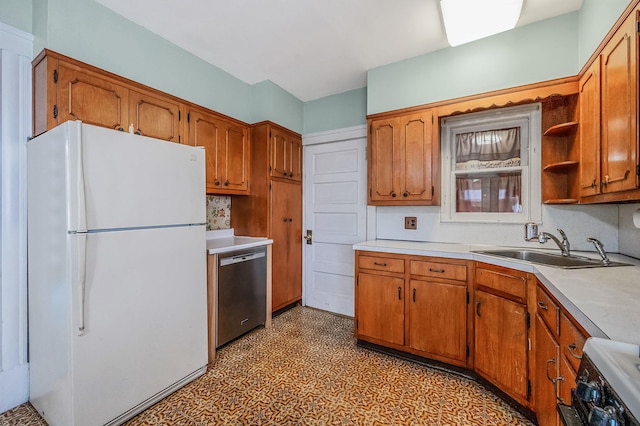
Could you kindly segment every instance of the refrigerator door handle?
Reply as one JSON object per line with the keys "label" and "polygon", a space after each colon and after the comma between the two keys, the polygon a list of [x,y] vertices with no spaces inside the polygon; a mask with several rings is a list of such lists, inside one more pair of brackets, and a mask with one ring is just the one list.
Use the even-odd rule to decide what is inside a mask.
{"label": "refrigerator door handle", "polygon": [[77,333],[79,337],[85,334],[85,298],[86,276],[86,244],[87,234],[83,233],[76,234],[77,240],[77,248],[78,258],[76,275],[78,295],[78,305],[79,309],[78,314],[79,319]]}
{"label": "refrigerator door handle", "polygon": [[82,131],[82,125],[77,125],[77,148],[76,152],[77,156],[76,161],[76,182],[77,212],[77,232],[85,232],[87,229],[86,206],[85,187],[84,165],[83,156]]}

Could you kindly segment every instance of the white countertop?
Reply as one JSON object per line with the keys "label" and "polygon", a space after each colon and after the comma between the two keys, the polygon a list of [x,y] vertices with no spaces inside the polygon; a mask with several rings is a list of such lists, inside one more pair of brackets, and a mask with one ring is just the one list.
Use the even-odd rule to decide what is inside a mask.
{"label": "white countertop", "polygon": [[[610,260],[633,264],[633,266],[624,266],[576,269],[564,269],[540,265],[522,261],[496,257],[472,252],[479,250],[499,249],[503,247],[481,245],[384,240],[372,240],[353,245],[354,249],[380,252],[454,258],[480,261],[523,271],[534,273],[537,277],[579,323],[594,337],[607,337],[614,340],[640,345],[640,260],[616,254],[609,254]],[[599,258],[596,252],[575,252],[575,254],[595,258]]]}
{"label": "white countertop", "polygon": [[239,250],[273,244],[273,240],[271,239],[260,237],[236,236],[234,234],[234,228],[221,230],[207,231],[206,236],[206,245],[208,254],[216,254]]}

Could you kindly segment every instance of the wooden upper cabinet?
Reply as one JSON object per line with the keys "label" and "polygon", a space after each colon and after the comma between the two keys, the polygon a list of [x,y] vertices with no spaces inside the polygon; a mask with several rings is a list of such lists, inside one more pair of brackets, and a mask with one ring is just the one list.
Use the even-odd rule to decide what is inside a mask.
{"label": "wooden upper cabinet", "polygon": [[137,91],[131,90],[129,93],[129,120],[132,125],[135,133],[146,136],[173,142],[180,142],[180,122],[182,105],[174,101],[154,96]]}
{"label": "wooden upper cabinet", "polygon": [[601,184],[603,193],[623,191],[638,188],[637,163],[638,138],[637,131],[637,104],[638,100],[637,87],[638,74],[637,65],[638,46],[637,39],[637,12],[633,11],[624,22],[604,48],[601,54],[602,67],[601,84],[602,154],[602,168]]}
{"label": "wooden upper cabinet", "polygon": [[247,193],[249,189],[250,156],[249,151],[249,127],[230,122],[217,115],[203,110],[193,109],[188,112],[189,134],[188,142],[191,146],[204,146],[206,154],[206,187],[207,193],[218,194],[240,194]]}
{"label": "wooden upper cabinet", "polygon": [[436,163],[438,159],[438,141],[434,141],[434,117],[432,111],[428,110],[422,112],[381,119],[370,120],[369,147],[369,205],[425,205],[437,203],[434,192]]}
{"label": "wooden upper cabinet", "polygon": [[599,56],[583,75],[579,82],[579,135],[580,141],[579,180],[579,189],[581,197],[600,194],[600,78],[600,58]]}
{"label": "wooden upper cabinet", "polygon": [[58,102],[52,106],[52,113],[57,120],[57,124],[70,120],[80,120],[85,123],[118,130],[128,130],[128,103],[129,89],[110,80],[93,75],[78,68],[61,62],[56,70],[58,94]]}
{"label": "wooden upper cabinet", "polygon": [[302,142],[299,135],[277,128],[273,127],[270,129],[271,135],[271,166],[270,173],[271,177],[283,178],[298,181],[302,181]]}

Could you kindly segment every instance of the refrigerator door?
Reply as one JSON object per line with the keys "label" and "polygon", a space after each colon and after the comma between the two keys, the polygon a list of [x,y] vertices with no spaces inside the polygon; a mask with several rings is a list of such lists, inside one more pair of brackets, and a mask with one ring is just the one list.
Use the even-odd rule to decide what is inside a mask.
{"label": "refrigerator door", "polygon": [[[73,393],[73,423],[65,423],[85,426],[105,424],[207,365],[207,320],[206,245],[204,225],[153,229],[128,230],[74,235],[70,236],[72,284],[81,281],[80,273],[85,275],[84,293],[76,283],[71,287],[72,321],[74,331],[82,324],[85,331],[81,336],[74,332],[71,342]],[[75,240],[86,238],[86,254],[79,253],[84,244]],[[76,264],[85,260],[85,266]]]}
{"label": "refrigerator door", "polygon": [[[69,231],[77,231],[115,229],[204,223],[206,214],[204,198],[205,190],[205,161],[203,148],[177,144],[89,125],[77,121],[64,124],[68,129],[68,141],[66,149],[68,177],[69,211]],[[61,143],[57,139],[46,143]]]}

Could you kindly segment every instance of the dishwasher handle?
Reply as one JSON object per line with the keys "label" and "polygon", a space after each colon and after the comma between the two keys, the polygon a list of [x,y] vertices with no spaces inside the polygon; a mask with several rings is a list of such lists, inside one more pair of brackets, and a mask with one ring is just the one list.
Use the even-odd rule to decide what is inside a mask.
{"label": "dishwasher handle", "polygon": [[258,252],[249,252],[233,256],[222,258],[220,260],[220,266],[225,266],[244,262],[254,260],[265,257],[265,251],[260,251]]}

